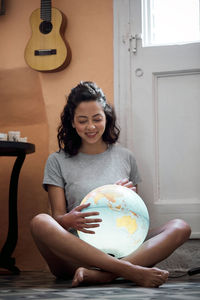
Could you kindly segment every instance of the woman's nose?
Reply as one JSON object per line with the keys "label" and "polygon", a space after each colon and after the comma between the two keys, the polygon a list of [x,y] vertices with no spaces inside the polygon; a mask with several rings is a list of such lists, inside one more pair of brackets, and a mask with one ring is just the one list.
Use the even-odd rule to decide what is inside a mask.
{"label": "woman's nose", "polygon": [[95,126],[93,122],[89,122],[87,127],[89,128],[87,129],[91,129],[90,130],[95,128]]}

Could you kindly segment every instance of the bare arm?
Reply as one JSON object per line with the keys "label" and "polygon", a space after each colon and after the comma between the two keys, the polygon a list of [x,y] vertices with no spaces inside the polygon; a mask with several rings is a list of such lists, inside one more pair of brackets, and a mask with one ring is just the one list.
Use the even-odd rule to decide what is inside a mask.
{"label": "bare arm", "polygon": [[93,231],[89,229],[92,228],[97,227],[100,225],[98,223],[102,221],[101,219],[97,218],[89,218],[87,217],[99,215],[99,213],[97,212],[82,212],[82,209],[88,207],[89,205],[90,204],[86,204],[80,205],[74,208],[74,209],[67,213],[66,207],[66,203],[64,191],[61,187],[54,186],[52,185],[48,185],[48,194],[50,202],[52,213],[53,218],[64,228],[68,230],[71,228],[87,233],[92,233],[90,234],[96,233]]}
{"label": "bare arm", "polygon": [[[66,204],[64,190],[60,187],[59,187],[52,185],[48,185],[48,195],[52,212],[52,215],[55,220],[62,225],[61,222],[62,218],[66,213]],[[68,229],[66,224],[65,228]]]}

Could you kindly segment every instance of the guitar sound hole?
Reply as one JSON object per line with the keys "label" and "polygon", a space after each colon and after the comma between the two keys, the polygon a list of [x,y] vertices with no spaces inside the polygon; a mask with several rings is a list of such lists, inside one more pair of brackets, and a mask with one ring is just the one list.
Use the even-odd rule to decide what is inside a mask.
{"label": "guitar sound hole", "polygon": [[51,22],[45,21],[41,22],[41,23],[39,28],[41,33],[45,34],[49,34],[47,33],[51,32],[52,28],[53,27]]}

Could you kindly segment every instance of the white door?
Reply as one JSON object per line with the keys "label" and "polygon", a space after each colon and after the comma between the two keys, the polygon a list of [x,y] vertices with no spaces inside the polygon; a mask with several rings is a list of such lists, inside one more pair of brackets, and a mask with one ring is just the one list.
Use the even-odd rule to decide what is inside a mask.
{"label": "white door", "polygon": [[[114,0],[114,74],[115,106],[121,128],[121,142],[134,152],[143,181],[139,186],[139,192],[146,203],[150,213],[152,226],[158,226],[173,218],[181,218],[187,221],[192,227],[192,237],[200,237],[200,43],[192,43],[177,45],[144,47],[140,35],[142,31],[141,8],[141,0]],[[137,35],[140,39],[133,39]]]}

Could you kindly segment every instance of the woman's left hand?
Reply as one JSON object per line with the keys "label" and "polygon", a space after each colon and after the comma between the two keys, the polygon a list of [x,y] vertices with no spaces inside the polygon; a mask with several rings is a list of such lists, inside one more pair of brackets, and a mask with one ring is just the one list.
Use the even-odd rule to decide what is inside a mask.
{"label": "woman's left hand", "polygon": [[126,177],[125,179],[119,180],[115,183],[115,184],[127,187],[128,188],[129,188],[135,192],[136,192],[136,186],[134,186],[132,181],[129,181]]}

